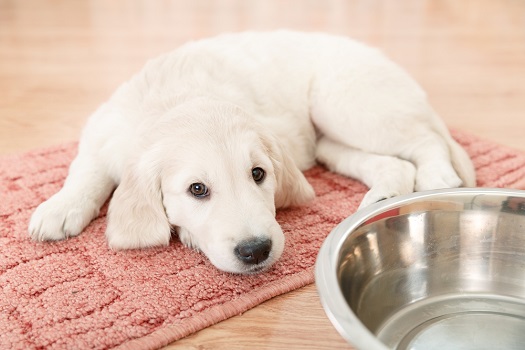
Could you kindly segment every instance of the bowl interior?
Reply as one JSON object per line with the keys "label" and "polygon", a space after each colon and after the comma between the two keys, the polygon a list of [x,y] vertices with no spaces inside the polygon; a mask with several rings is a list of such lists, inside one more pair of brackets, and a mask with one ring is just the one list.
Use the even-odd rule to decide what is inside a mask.
{"label": "bowl interior", "polygon": [[525,197],[521,195],[503,195],[496,192],[484,193],[462,193],[461,191],[405,200],[400,205],[388,205],[385,210],[377,210],[371,215],[354,220],[355,224],[338,243],[335,273],[339,289],[347,305],[363,326],[387,347],[397,349],[492,349],[496,348],[522,349],[525,343]]}

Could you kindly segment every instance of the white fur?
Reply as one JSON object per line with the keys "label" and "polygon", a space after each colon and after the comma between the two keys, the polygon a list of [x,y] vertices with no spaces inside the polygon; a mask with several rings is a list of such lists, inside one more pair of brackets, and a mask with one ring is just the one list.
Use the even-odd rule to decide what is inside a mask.
{"label": "white fur", "polygon": [[[73,162],[63,188],[35,210],[29,226],[30,236],[36,240],[55,240],[78,235],[94,217],[115,188],[108,215],[107,238],[111,248],[138,248],[168,244],[173,227],[186,245],[202,251],[218,269],[238,273],[251,273],[269,267],[281,256],[285,238],[275,219],[276,208],[302,204],[315,196],[301,172],[319,161],[334,171],[360,180],[370,187],[362,206],[390,197],[418,190],[475,185],[475,173],[467,154],[450,136],[446,128],[429,105],[424,92],[406,73],[376,50],[346,38],[326,35],[280,31],[269,33],[241,33],[193,42],[151,61],[91,116],[81,138],[78,155]],[[245,264],[236,257],[234,250],[238,243],[256,238],[272,240],[269,258],[259,264]],[[192,183],[206,183],[210,196],[196,199],[188,190]],[[251,170],[261,166],[266,172],[266,178],[259,185],[252,179]]]}

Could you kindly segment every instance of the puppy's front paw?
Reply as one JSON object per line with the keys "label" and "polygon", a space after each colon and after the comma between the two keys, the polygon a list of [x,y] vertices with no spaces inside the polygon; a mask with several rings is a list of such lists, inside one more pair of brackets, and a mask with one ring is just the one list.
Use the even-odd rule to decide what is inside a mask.
{"label": "puppy's front paw", "polygon": [[40,241],[60,240],[78,235],[90,222],[94,218],[98,215],[98,208],[93,204],[79,199],[69,198],[58,193],[38,206],[31,218],[28,231],[32,239]]}
{"label": "puppy's front paw", "polygon": [[358,209],[361,209],[377,202],[390,198],[398,196],[402,194],[411,193],[411,191],[406,192],[394,191],[390,191],[387,189],[382,190],[374,188],[367,192],[360,204]]}

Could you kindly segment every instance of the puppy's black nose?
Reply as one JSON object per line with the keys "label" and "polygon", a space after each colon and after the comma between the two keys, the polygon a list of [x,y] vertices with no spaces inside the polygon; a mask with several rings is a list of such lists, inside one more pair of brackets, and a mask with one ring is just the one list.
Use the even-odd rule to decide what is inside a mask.
{"label": "puppy's black nose", "polygon": [[256,239],[244,241],[240,243],[235,247],[234,252],[239,259],[243,262],[247,264],[258,264],[266,260],[270,253],[272,245],[272,241],[269,239],[262,239],[258,238]]}

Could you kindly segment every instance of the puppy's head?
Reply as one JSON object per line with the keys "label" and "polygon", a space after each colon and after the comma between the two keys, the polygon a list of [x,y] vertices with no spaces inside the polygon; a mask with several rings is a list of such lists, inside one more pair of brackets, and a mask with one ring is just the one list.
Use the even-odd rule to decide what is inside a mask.
{"label": "puppy's head", "polygon": [[239,109],[231,106],[203,101],[198,101],[186,104],[170,114],[156,127],[148,132],[154,140],[135,161],[131,163],[113,197],[108,214],[107,237],[112,248],[135,248],[168,244],[171,235],[170,230],[175,228],[183,244],[203,252],[218,269],[235,273],[254,273],[268,268],[280,257],[284,247],[284,234],[275,219],[276,208],[303,203],[315,196],[312,188],[273,135]]}

